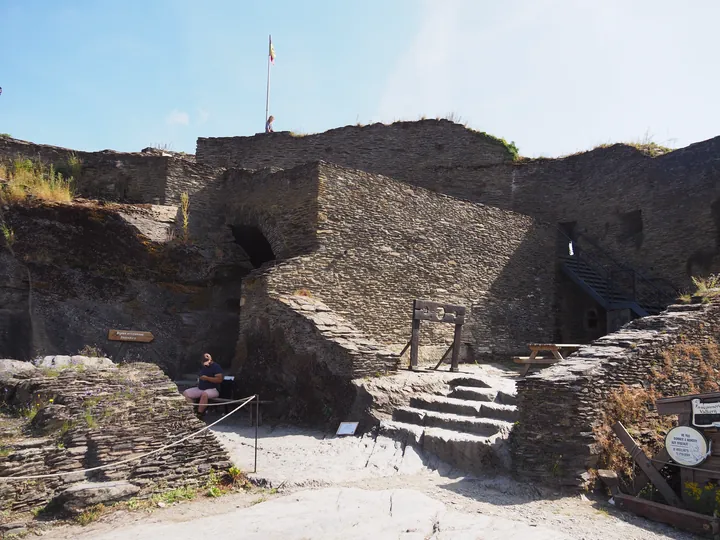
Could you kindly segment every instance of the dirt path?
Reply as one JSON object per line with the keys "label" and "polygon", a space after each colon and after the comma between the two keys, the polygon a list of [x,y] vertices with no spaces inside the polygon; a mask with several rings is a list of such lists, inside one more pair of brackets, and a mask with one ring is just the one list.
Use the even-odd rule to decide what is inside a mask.
{"label": "dirt path", "polygon": [[[415,453],[384,437],[339,438],[319,432],[290,427],[262,427],[259,439],[259,471],[255,479],[281,491],[276,494],[268,489],[226,496],[219,499],[202,499],[155,511],[151,514],[125,511],[106,516],[86,527],[66,526],[52,531],[45,537],[63,539],[139,539],[164,537],[189,538],[219,524],[217,532],[224,538],[333,538],[341,535],[352,539],[361,524],[375,522],[373,518],[357,521],[353,516],[368,515],[380,499],[393,501],[394,493],[400,493],[408,503],[407,513],[378,521],[376,529],[361,529],[374,538],[398,538],[397,527],[410,527],[407,523],[417,523],[418,538],[494,538],[612,540],[695,539],[692,535],[618,511],[603,498],[561,495],[553,491],[514,481],[504,476],[476,478],[462,476],[448,466]],[[254,454],[254,430],[240,424],[223,427],[218,433],[238,465],[245,470],[252,470]],[[289,521],[277,521],[284,516],[295,516],[298,525],[310,514],[315,537],[306,535]],[[465,528],[447,531],[454,522]],[[439,516],[437,523],[427,520],[428,516]],[[333,530],[331,536],[323,536],[325,530]],[[336,499],[345,503],[328,504]],[[347,531],[342,528],[356,522]]]}

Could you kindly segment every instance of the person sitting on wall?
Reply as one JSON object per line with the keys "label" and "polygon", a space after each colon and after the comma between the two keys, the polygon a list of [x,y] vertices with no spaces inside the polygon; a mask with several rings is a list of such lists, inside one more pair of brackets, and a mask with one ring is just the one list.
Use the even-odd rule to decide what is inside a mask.
{"label": "person sitting on wall", "polygon": [[266,125],[265,132],[268,133],[273,133],[274,131],[272,125],[272,124],[274,120],[274,116],[271,115],[267,120]]}
{"label": "person sitting on wall", "polygon": [[218,364],[214,362],[210,354],[206,353],[203,356],[203,366],[200,370],[197,387],[193,387],[183,391],[183,395],[190,403],[199,398],[198,415],[202,416],[205,412],[207,405],[209,399],[214,399],[219,397],[219,390],[224,377],[223,376],[222,368]]}

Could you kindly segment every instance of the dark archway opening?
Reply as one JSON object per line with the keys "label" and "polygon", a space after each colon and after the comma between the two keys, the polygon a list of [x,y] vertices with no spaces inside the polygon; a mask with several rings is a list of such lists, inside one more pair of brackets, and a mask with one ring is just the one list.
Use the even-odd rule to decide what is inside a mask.
{"label": "dark archway opening", "polygon": [[276,259],[275,255],[270,244],[263,234],[257,227],[242,225],[230,225],[230,227],[236,243],[241,246],[247,255],[253,267],[258,268],[264,264]]}

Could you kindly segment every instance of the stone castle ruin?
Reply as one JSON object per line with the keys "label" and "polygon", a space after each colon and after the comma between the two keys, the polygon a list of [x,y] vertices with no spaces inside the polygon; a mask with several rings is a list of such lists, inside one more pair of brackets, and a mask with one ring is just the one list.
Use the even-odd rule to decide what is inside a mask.
{"label": "stone castle ruin", "polygon": [[[1,251],[0,356],[27,359],[46,354],[73,353],[92,343],[118,360],[137,358],[156,363],[173,378],[193,370],[199,353],[208,350],[238,376],[239,390],[273,398],[284,415],[306,421],[338,420],[357,410],[356,380],[392,373],[408,361],[398,355],[409,338],[412,300],[424,299],[467,307],[460,358],[466,362],[506,361],[526,353],[528,342],[590,343],[627,325],[652,338],[658,316],[695,277],[720,271],[720,137],[667,153],[619,144],[557,159],[521,159],[503,141],[443,119],[343,128],[304,137],[285,132],[244,137],[200,138],[195,156],[147,149],[141,153],[77,152],[0,137],[0,159],[31,158],[62,168],[72,154],[83,164],[74,181],[79,200],[71,204],[30,202],[4,209],[3,219],[15,233],[14,245]],[[522,446],[535,442],[554,419],[538,412],[540,397],[564,396],[567,388],[583,392],[561,364],[521,382],[517,397],[487,408],[502,417],[504,434],[517,417],[524,440],[513,446],[519,470],[540,478],[557,462],[565,483],[579,483],[582,467],[593,461]],[[452,325],[427,325],[421,335],[421,355],[438,359],[452,339]],[[119,352],[106,338],[109,328],[147,330],[157,337],[151,345],[134,344]],[[554,434],[570,438],[589,431],[593,418],[581,415],[584,420]],[[188,228],[184,230],[181,203],[184,193],[189,201]],[[591,454],[586,436],[576,444],[585,458]],[[577,357],[598,358],[594,349],[580,350]],[[583,408],[584,402],[567,399],[568,407]]]}

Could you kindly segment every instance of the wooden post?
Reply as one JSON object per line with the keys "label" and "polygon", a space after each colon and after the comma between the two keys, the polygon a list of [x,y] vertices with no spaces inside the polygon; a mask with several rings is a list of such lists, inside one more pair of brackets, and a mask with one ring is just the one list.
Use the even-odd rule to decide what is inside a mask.
{"label": "wooden post", "polygon": [[257,473],[257,448],[259,421],[259,393],[255,397],[256,416],[255,421],[255,439],[254,460],[254,473]]}
{"label": "wooden post", "polygon": [[462,324],[456,324],[454,334],[453,348],[450,372],[458,372],[459,370],[458,363],[459,365],[459,353],[461,336]]}
{"label": "wooden post", "polygon": [[[685,467],[680,467],[681,491],[682,501],[687,505],[687,504],[692,502],[690,495],[685,488],[686,483],[695,482],[695,473],[691,468]],[[682,413],[678,415],[678,426],[689,426],[691,421],[691,413]]]}
{"label": "wooden post", "polygon": [[418,369],[419,341],[420,319],[413,319],[412,324],[411,344],[410,355],[410,369],[414,371]]}

